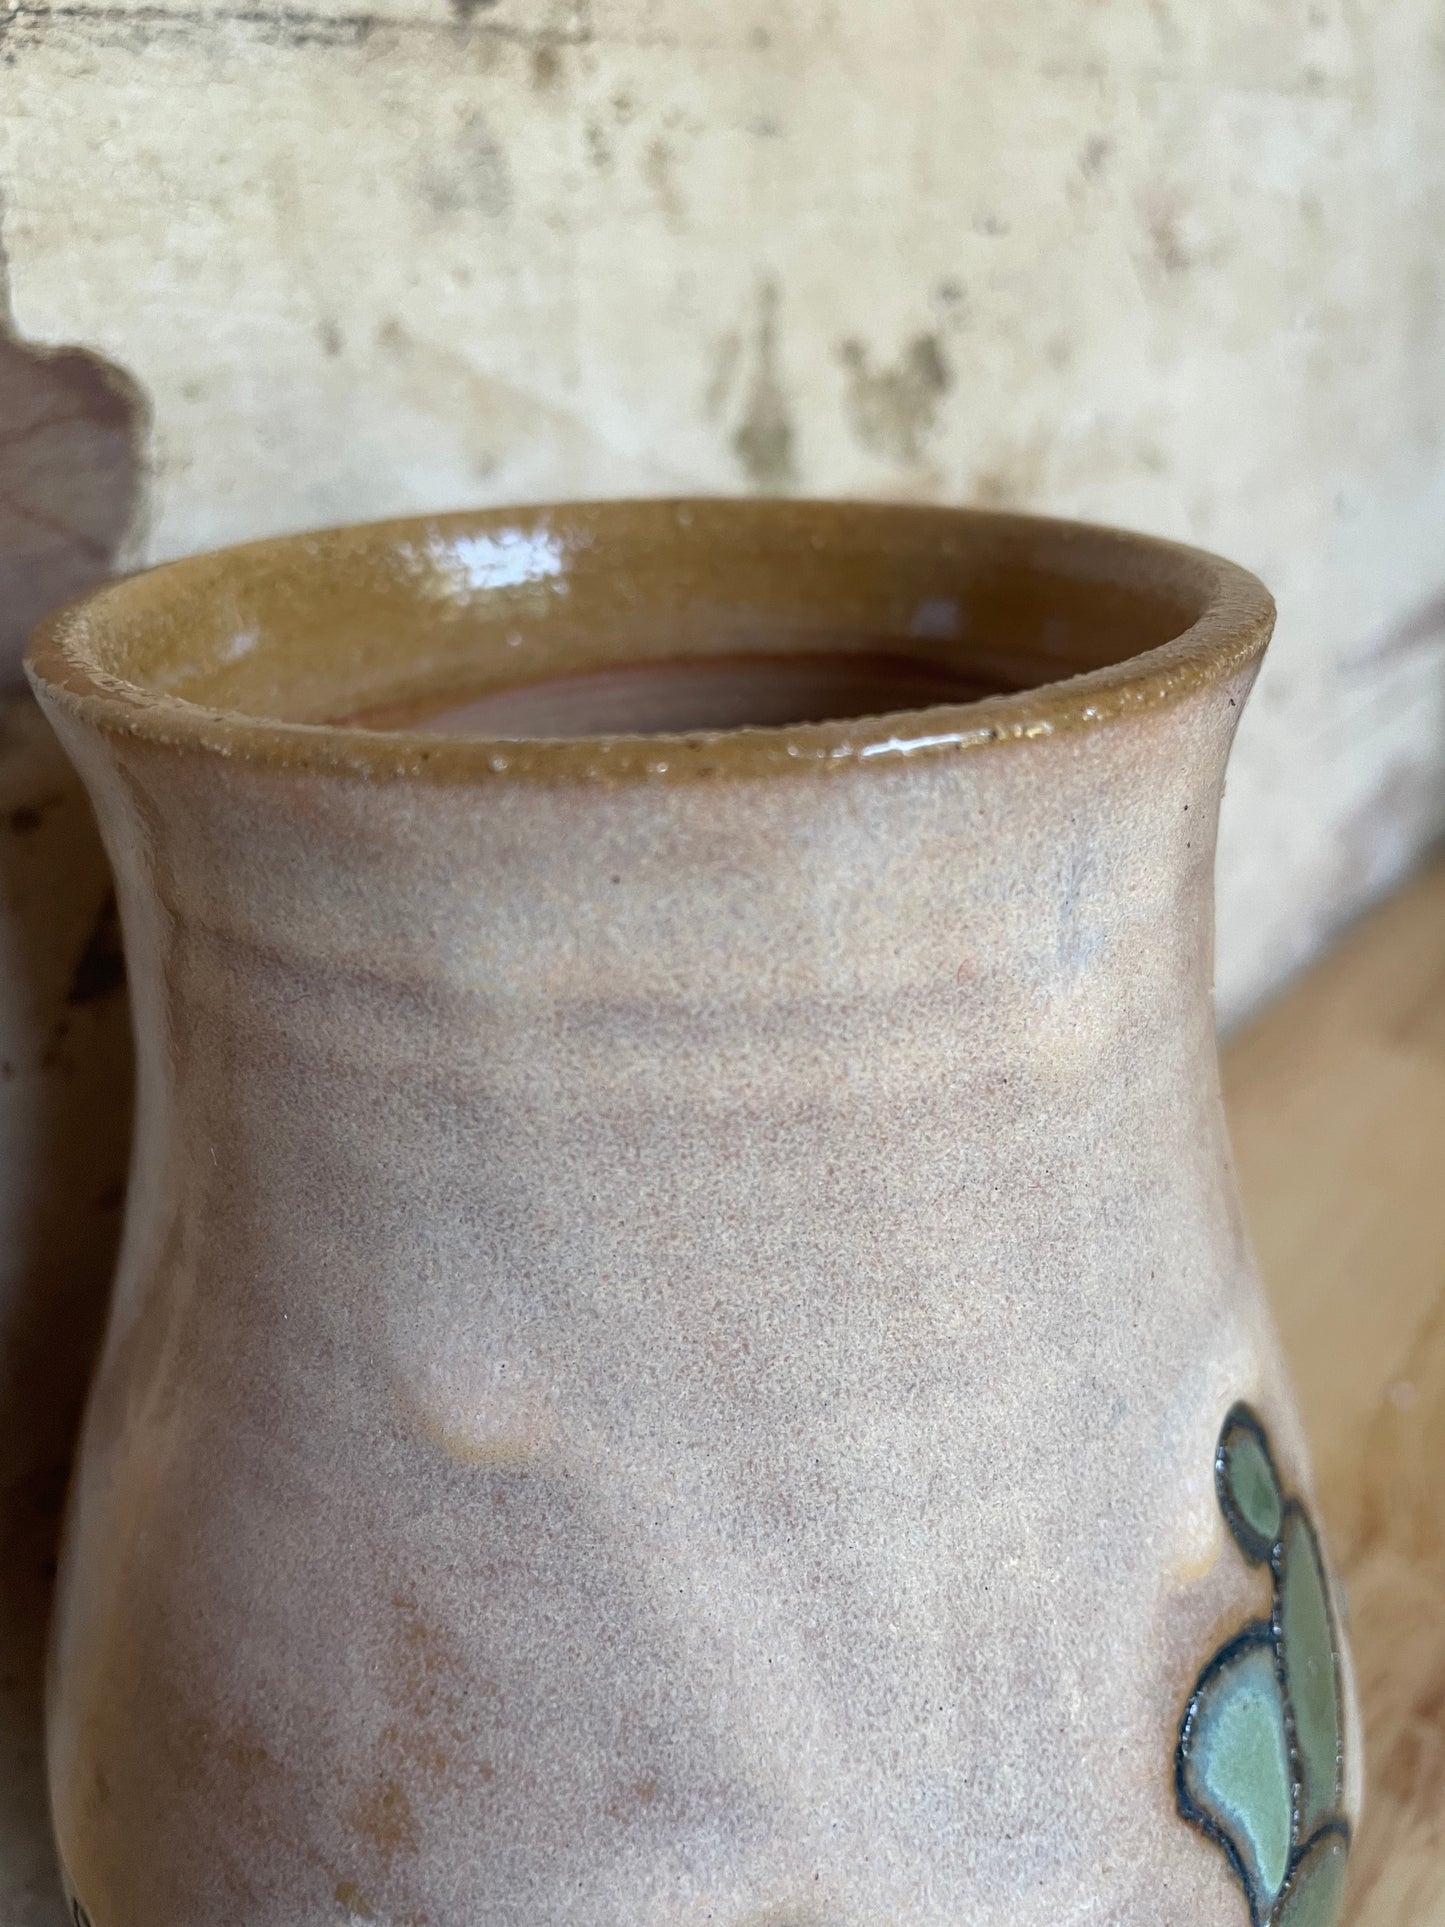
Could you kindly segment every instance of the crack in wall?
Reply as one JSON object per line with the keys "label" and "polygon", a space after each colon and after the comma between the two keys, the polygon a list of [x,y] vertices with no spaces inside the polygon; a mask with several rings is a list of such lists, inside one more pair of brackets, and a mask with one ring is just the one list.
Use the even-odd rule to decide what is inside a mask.
{"label": "crack in wall", "polygon": [[287,45],[361,45],[374,33],[428,37],[474,36],[539,48],[590,45],[594,38],[587,6],[574,8],[572,25],[531,27],[492,17],[487,0],[450,0],[449,16],[426,19],[374,10],[331,11],[293,6],[109,6],[73,0],[54,5],[14,0],[0,12],[0,48],[16,28],[36,34],[48,28],[82,27],[101,44],[174,34],[193,35],[197,28],[240,26]]}

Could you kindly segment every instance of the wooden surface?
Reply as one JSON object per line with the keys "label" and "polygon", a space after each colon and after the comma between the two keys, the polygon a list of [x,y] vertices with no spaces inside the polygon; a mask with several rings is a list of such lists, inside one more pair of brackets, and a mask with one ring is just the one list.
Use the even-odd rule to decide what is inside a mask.
{"label": "wooden surface", "polygon": [[1314,1454],[1319,1504],[1335,1565],[1343,1578],[1365,1723],[1366,1815],[1354,1849],[1348,1919],[1356,1927],[1445,1927],[1445,862],[1439,862],[1349,936],[1329,958],[1234,1040],[1224,1055],[1225,1088],[1246,1212],[1292,1367]]}

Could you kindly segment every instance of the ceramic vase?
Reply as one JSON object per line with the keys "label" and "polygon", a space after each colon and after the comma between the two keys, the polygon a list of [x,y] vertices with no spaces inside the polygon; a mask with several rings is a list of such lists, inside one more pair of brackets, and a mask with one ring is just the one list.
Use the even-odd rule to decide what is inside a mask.
{"label": "ceramic vase", "polygon": [[118,884],[139,1053],[138,1133],[114,1300],[71,1498],[51,1667],[48,1745],[55,1824],[76,1920],[98,1927],[705,1927],[1328,1927],[1359,1799],[1349,1668],[1310,1510],[1306,1454],[1240,1220],[1222,1119],[1211,1011],[1211,864],[1226,754],[1273,618],[1261,585],[1220,559],[1140,537],[1007,515],[846,505],[693,502],[476,513],[289,539],[169,566],[112,587],[51,621],[31,652],[36,688],[94,800]]}

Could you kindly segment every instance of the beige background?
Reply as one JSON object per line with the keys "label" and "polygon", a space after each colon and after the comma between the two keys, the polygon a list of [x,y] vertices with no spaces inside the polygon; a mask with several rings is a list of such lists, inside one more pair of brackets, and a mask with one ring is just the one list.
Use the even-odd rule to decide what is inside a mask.
{"label": "beige background", "polygon": [[[1231,766],[1220,868],[1219,988],[1226,1019],[1244,1013],[1413,860],[1445,813],[1445,18],[1438,0],[545,0],[386,0],[375,10],[21,2],[0,13],[0,221],[9,309],[0,343],[0,632],[9,665],[33,616],[111,566],[307,523],[474,500],[686,489],[843,491],[1003,502],[1130,523],[1214,545],[1260,571],[1279,595],[1282,624]],[[34,1824],[35,1631],[50,1518],[113,1232],[126,1088],[122,1002],[94,960],[104,876],[73,790],[22,699],[0,706],[0,1345],[12,1587],[0,1616],[16,1743],[0,1762],[0,1816]],[[18,1927],[52,1919],[39,1861],[0,1917]]]}
{"label": "beige background", "polygon": [[[64,476],[34,504],[44,432],[4,443],[6,547],[37,546],[27,504],[105,547],[128,504],[127,559],[154,558],[274,530],[411,508],[573,493],[787,488],[1005,502],[1133,524],[1212,545],[1257,569],[1281,599],[1281,633],[1234,763],[1221,869],[1220,992],[1226,1016],[1241,1013],[1405,865],[1441,822],[1445,786],[1445,248],[1445,15],[1436,0],[452,0],[381,0],[377,10],[88,3],[16,6],[7,18],[0,176],[13,329],[27,344],[92,348],[132,382],[133,487],[104,432],[66,431]],[[18,419],[24,383],[4,365],[0,391]],[[116,398],[82,393],[81,427]]]}

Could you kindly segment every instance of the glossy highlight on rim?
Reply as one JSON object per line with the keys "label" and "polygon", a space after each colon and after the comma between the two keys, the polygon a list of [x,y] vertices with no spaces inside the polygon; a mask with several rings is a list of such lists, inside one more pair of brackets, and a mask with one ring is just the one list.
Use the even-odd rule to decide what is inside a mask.
{"label": "glossy highlight on rim", "polygon": [[[1234,563],[1182,544],[1078,523],[1000,512],[854,503],[715,498],[567,504],[423,516],[263,541],[163,565],[111,585],[56,613],[34,635],[26,667],[47,701],[106,734],[260,765],[386,779],[434,781],[675,782],[887,768],[909,760],[1093,729],[1234,679],[1261,655],[1273,627],[1273,602],[1260,581]],[[1049,583],[1065,608],[1071,590],[1146,598],[1180,612],[1178,633],[1115,660],[970,701],[806,724],[690,730],[684,733],[498,737],[363,727],[324,708],[318,720],[211,702],[181,692],[256,649],[320,637],[315,656],[346,667],[372,606],[459,636],[467,623],[501,624],[514,601],[534,618],[539,679],[597,665],[574,634],[566,663],[547,660],[548,610],[563,610],[572,587],[615,586],[640,561],[715,599],[731,562],[751,569],[759,556],[785,585],[794,562],[824,580],[831,559],[863,576],[895,567],[962,569],[987,606],[988,586]],[[369,638],[373,656],[406,659],[401,641]],[[686,634],[688,605],[680,604],[673,625]],[[367,709],[360,700],[341,709],[347,719]],[[772,612],[764,599],[754,611],[764,625]],[[306,683],[301,655],[292,683]]]}

